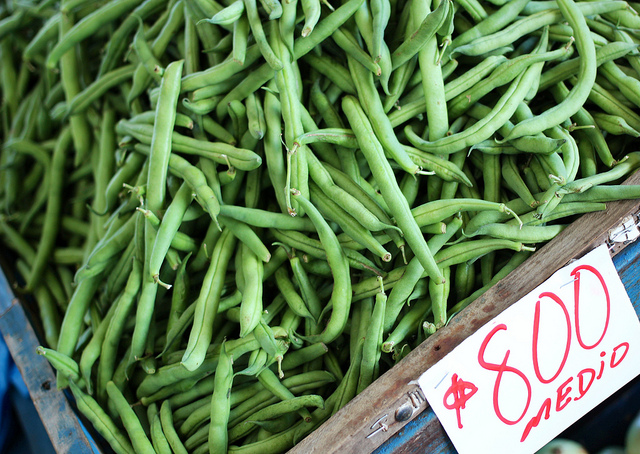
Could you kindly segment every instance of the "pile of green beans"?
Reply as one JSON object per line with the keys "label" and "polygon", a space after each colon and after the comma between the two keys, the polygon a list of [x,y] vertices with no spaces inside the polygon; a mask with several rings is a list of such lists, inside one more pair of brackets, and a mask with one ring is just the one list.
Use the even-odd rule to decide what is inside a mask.
{"label": "pile of green beans", "polygon": [[35,0],[0,4],[0,129],[0,238],[20,279],[17,289],[37,303],[43,346],[37,350],[58,370],[58,388],[70,388],[78,409],[114,452],[277,453],[290,449],[464,308],[582,214],[605,209],[608,201],[640,198],[640,186],[620,184],[640,166],[640,3],[620,1],[454,0],[186,0]]}

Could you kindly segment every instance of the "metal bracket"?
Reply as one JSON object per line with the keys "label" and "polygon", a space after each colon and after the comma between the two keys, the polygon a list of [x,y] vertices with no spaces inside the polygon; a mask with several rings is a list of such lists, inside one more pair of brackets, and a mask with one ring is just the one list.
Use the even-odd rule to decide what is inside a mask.
{"label": "metal bracket", "polygon": [[640,212],[628,216],[623,219],[620,225],[610,230],[607,240],[608,247],[611,254],[614,255],[622,249],[628,244],[636,240],[640,235]]}
{"label": "metal bracket", "polygon": [[386,432],[388,429],[388,425],[385,423],[388,417],[387,413],[385,415],[381,417],[372,424],[370,428],[374,431],[370,433],[370,434],[366,436],[366,438],[370,438],[380,432]]}

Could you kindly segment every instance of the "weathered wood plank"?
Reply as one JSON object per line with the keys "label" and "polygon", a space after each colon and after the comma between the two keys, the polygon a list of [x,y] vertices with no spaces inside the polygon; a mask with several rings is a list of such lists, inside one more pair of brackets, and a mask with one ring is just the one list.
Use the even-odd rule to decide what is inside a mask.
{"label": "weathered wood plank", "polygon": [[0,271],[0,330],[29,391],[30,396],[49,436],[55,450],[59,453],[76,453],[81,454],[94,452],[78,421],[77,417],[64,393],[56,388],[56,379],[52,368],[46,359],[36,353],[38,342],[35,332],[28,320],[20,301],[16,298],[4,274]]}
{"label": "weathered wood plank", "polygon": [[[487,292],[462,311],[445,327],[430,337],[395,366],[384,374],[313,433],[293,448],[290,454],[305,453],[372,452],[406,425],[409,421],[397,421],[394,414],[402,404],[412,403],[415,409],[410,419],[414,419],[429,406],[414,381],[427,369],[447,354],[474,332],[543,282],[572,259],[580,257],[607,239],[610,230],[618,225],[623,218],[640,210],[640,200],[628,200],[609,203],[605,211],[587,214],[573,223]],[[427,424],[422,426],[421,432],[442,431],[436,418],[427,418]],[[425,449],[425,439],[415,441],[415,452],[439,452]],[[399,453],[414,452],[411,442],[402,443],[402,450],[389,452]],[[640,184],[640,171],[627,179],[626,184]]]}

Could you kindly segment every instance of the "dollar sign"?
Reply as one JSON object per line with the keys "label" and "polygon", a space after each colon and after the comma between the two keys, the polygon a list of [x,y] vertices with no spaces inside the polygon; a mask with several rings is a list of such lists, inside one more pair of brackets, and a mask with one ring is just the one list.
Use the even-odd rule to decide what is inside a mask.
{"label": "dollar sign", "polygon": [[[461,409],[465,408],[467,402],[477,391],[477,387],[472,383],[459,379],[458,374],[453,374],[451,385],[445,393],[443,400],[444,406],[448,409],[455,409],[456,413],[458,426],[461,430],[462,426],[461,420]],[[453,395],[453,400],[448,399]]]}

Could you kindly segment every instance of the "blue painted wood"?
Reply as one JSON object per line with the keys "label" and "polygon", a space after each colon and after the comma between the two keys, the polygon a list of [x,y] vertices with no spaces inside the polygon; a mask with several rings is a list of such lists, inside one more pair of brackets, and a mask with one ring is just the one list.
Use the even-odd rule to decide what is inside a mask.
{"label": "blue painted wood", "polygon": [[44,357],[37,354],[36,349],[39,344],[37,337],[19,299],[16,298],[2,270],[0,270],[0,330],[28,389],[31,398],[38,412],[56,452],[86,454],[95,452],[84,432],[68,400],[62,391],[57,390],[55,375],[52,368]]}
{"label": "blue painted wood", "polygon": [[[392,437],[374,451],[375,454],[391,454],[403,448],[403,453],[425,454],[424,445],[429,447],[429,454],[447,454],[456,452],[451,441],[440,424],[433,424],[431,427],[437,430],[424,431],[424,427],[431,425],[437,418],[431,408],[428,408],[406,425]],[[404,449],[405,442],[410,439],[420,441],[415,448],[410,450]]]}
{"label": "blue painted wood", "polygon": [[640,267],[638,263],[640,255],[640,241],[636,241],[626,247],[612,259],[614,263],[637,314],[640,316]]}
{"label": "blue painted wood", "polygon": [[[613,395],[565,432],[564,436],[577,440],[590,447],[592,452],[602,448],[625,431],[630,418],[640,410],[640,378],[636,378],[628,385]],[[432,424],[437,418],[431,407],[427,409],[375,450],[373,454],[392,454],[400,451],[404,453],[425,453],[424,449],[428,446],[428,452],[435,454],[453,454],[457,452],[440,424]],[[640,239],[628,245],[613,258],[613,262],[636,311],[640,319]],[[420,448],[404,448],[408,440],[412,440],[411,446],[416,439],[421,439]],[[428,432],[423,429],[429,427]]]}

